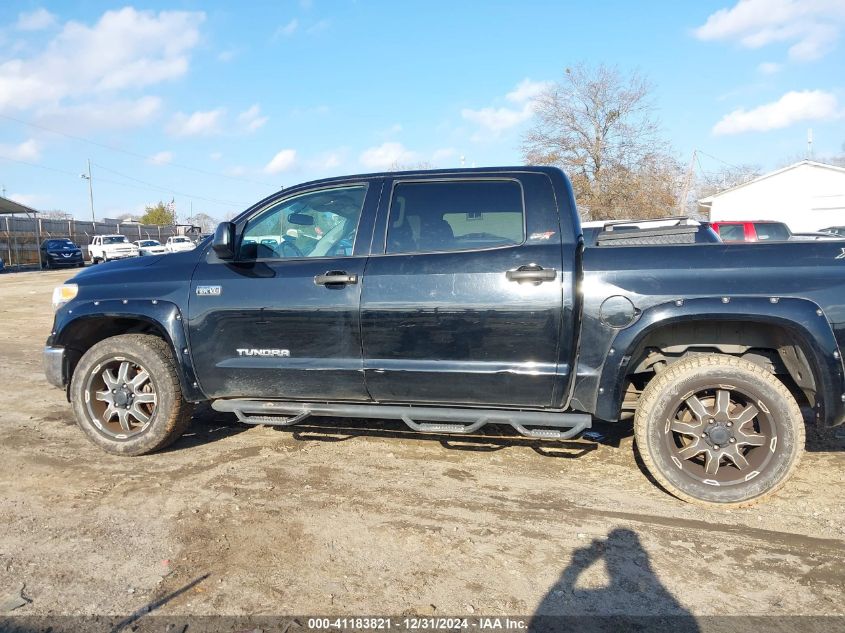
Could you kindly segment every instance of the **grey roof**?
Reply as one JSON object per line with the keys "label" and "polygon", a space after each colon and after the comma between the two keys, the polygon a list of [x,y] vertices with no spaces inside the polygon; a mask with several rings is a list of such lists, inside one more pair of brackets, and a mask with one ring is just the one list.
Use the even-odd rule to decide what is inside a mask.
{"label": "grey roof", "polygon": [[33,215],[37,213],[36,210],[14,201],[0,196],[0,215],[9,214],[26,214]]}

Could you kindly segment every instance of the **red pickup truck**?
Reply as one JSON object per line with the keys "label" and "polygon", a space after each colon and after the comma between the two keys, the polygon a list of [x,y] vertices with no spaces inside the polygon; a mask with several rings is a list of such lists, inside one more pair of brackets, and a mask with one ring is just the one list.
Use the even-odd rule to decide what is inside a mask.
{"label": "red pickup truck", "polygon": [[781,222],[769,221],[718,221],[711,223],[711,227],[718,233],[723,242],[747,242],[770,241],[788,241],[792,234],[787,225]]}

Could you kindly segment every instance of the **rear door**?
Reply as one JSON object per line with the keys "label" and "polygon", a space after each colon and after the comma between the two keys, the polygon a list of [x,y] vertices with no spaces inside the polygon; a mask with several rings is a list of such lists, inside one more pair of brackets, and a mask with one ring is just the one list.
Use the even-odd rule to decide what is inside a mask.
{"label": "rear door", "polygon": [[563,322],[562,279],[562,256],[561,235],[551,183],[544,174],[527,173],[516,176],[465,177],[432,179],[405,178],[388,181],[385,185],[371,257],[365,271],[361,311],[365,372],[369,391],[375,401],[450,404],[549,407],[558,379],[569,370],[558,363]]}
{"label": "rear door", "polygon": [[244,397],[274,399],[305,399],[365,401],[369,399],[364,382],[359,313],[361,282],[382,180],[377,179],[323,186],[282,195],[260,208],[246,221],[236,262],[219,260],[210,249],[202,256],[194,274],[189,305],[189,329],[193,359],[202,389],[210,397]]}

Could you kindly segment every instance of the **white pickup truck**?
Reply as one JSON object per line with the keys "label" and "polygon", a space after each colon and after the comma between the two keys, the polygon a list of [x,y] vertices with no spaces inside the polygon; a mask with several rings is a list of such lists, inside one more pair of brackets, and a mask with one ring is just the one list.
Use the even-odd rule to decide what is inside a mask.
{"label": "white pickup truck", "polygon": [[166,250],[171,253],[178,252],[189,251],[195,249],[195,244],[187,236],[172,236],[167,239],[165,246]]}
{"label": "white pickup truck", "polygon": [[130,243],[124,235],[100,235],[94,236],[88,247],[89,255],[92,264],[96,264],[116,259],[122,259],[131,257],[135,257],[139,255],[139,248],[134,244]]}

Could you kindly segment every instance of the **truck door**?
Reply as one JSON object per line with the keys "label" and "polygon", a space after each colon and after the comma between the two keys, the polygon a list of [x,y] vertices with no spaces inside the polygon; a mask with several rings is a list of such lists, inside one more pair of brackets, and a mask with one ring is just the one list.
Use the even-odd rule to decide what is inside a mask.
{"label": "truck door", "polygon": [[567,362],[559,363],[564,302],[571,307],[571,274],[563,274],[561,233],[551,181],[542,173],[496,175],[493,171],[489,177],[460,175],[430,180],[418,176],[386,181],[372,253],[365,272],[361,310],[365,371],[369,393],[379,402],[550,407],[556,388],[569,371]]}
{"label": "truck door", "polygon": [[210,397],[237,397],[293,399],[369,400],[364,381],[359,316],[361,281],[372,232],[373,220],[382,182],[378,179],[366,180],[281,194],[239,223],[240,246],[235,261],[220,261],[210,248],[201,258],[193,276],[189,306],[189,334],[193,359],[202,390]]}

